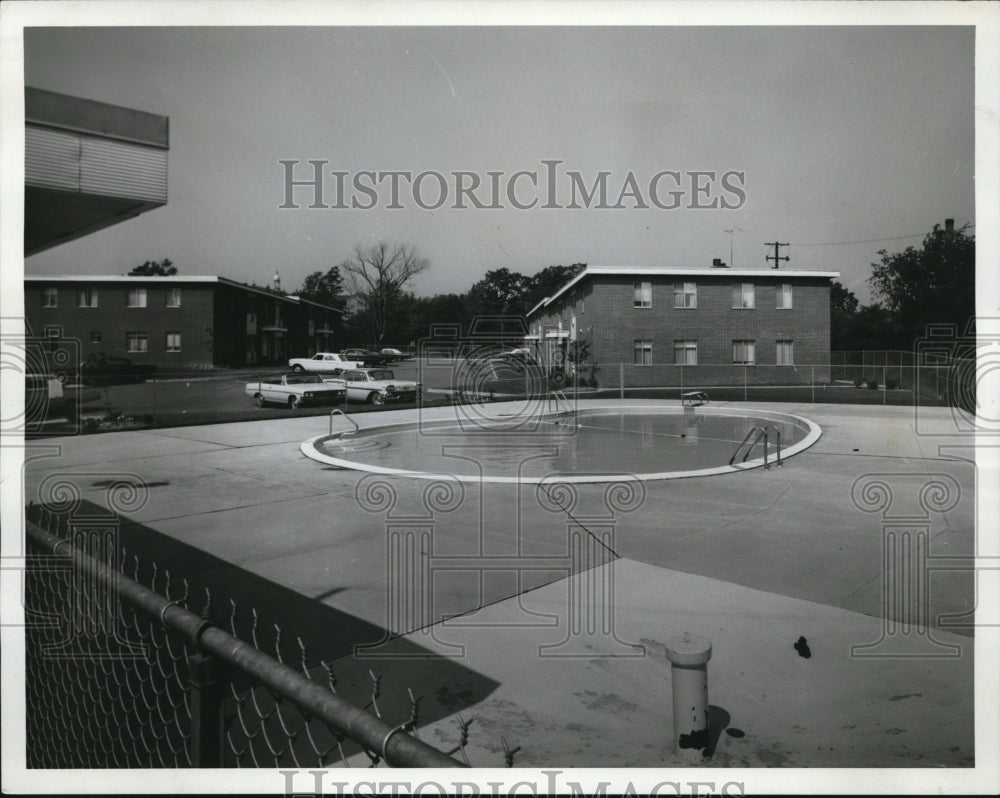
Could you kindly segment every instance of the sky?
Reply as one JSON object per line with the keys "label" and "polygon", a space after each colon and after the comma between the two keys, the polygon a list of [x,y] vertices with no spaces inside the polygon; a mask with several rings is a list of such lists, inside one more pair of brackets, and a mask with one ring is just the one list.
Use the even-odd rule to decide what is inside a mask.
{"label": "sky", "polygon": [[[880,250],[918,246],[935,223],[974,224],[974,33],[971,27],[643,27],[35,28],[25,31],[24,72],[27,85],[166,115],[171,119],[167,206],[24,260],[26,274],[119,274],[144,261],[170,258],[182,274],[215,274],[264,284],[278,270],[285,290],[295,291],[307,274],[339,264],[358,246],[382,240],[412,245],[432,266],[410,286],[419,295],[465,291],[488,270],[504,267],[527,274],[553,264],[707,268],[715,257],[741,268],[766,268],[767,242],[788,242],[782,268],[835,270],[864,303],[871,300],[866,281]],[[311,208],[313,189],[294,188],[295,208],[286,208],[284,160],[298,161],[295,180],[312,176],[308,160],[326,160],[325,170],[346,172],[345,197],[372,208]],[[351,185],[366,171],[438,172],[448,180],[445,205],[431,209],[442,190],[433,174],[423,180],[417,198],[405,180],[393,210],[387,181],[376,184],[377,202]],[[609,208],[569,207],[573,171],[587,188],[606,171]],[[488,208],[455,208],[455,171],[471,172],[483,182],[477,195]],[[542,161],[556,161],[556,208],[546,208],[548,171]],[[649,184],[661,172],[678,172],[656,184],[663,209],[651,203]],[[499,204],[490,200],[489,172],[501,172]],[[512,200],[536,207],[520,211],[506,194],[507,180],[519,170]],[[325,177],[322,201],[336,205],[333,177]],[[715,172],[699,180],[709,193],[695,194],[689,173]],[[639,191],[617,201],[631,174]],[[683,190],[678,207],[671,207],[670,189]],[[735,207],[696,208],[714,201]]]}

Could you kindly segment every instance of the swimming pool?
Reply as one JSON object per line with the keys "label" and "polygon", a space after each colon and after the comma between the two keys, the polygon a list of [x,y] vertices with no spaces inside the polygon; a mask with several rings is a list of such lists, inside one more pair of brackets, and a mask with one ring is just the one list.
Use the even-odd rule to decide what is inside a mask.
{"label": "swimming pool", "polygon": [[406,422],[317,436],[302,443],[301,451],[312,459],[340,468],[434,480],[445,475],[463,481],[539,483],[557,475],[566,482],[607,482],[631,479],[654,480],[725,474],[765,465],[764,438],[735,452],[753,428],[768,428],[767,461],[774,465],[777,453],[776,429],[780,434],[782,460],[813,446],[820,436],[820,428],[807,418],[760,409],[659,407],[642,405],[591,408],[541,415],[532,431],[508,427],[500,416],[494,425],[482,424],[471,430],[456,421]]}

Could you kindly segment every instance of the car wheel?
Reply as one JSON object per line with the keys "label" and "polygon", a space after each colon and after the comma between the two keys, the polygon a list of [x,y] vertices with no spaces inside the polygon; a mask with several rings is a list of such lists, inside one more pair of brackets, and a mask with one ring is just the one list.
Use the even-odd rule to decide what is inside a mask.
{"label": "car wheel", "polygon": [[385,399],[380,393],[374,392],[369,395],[368,400],[369,404],[381,406],[385,404]]}
{"label": "car wheel", "polygon": [[288,399],[288,407],[294,410],[300,406],[300,398],[296,396],[290,396]]}
{"label": "car wheel", "polygon": [[254,395],[254,400],[255,404],[258,408],[262,408],[265,406],[266,402],[263,396],[259,393]]}
{"label": "car wheel", "polygon": [[297,365],[293,366],[292,371],[297,372],[304,372],[304,368],[299,364],[295,364]]}

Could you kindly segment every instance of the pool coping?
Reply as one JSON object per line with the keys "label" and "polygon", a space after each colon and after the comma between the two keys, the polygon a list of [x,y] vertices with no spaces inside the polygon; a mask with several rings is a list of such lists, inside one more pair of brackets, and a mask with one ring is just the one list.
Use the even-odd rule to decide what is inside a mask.
{"label": "pool coping", "polygon": [[[308,458],[340,469],[405,478],[478,484],[482,483],[535,485],[550,484],[590,484],[669,480],[736,473],[765,466],[765,456],[737,464],[704,469],[633,474],[619,472],[598,474],[551,474],[541,477],[478,475],[465,475],[442,472],[418,471],[372,465],[330,456],[319,451],[318,444],[355,432],[346,430],[334,433],[326,433],[307,439],[300,444],[300,451]],[[584,410],[639,410],[667,415],[682,415],[690,413],[727,416],[751,414],[738,412],[751,409],[753,417],[790,423],[795,422],[805,427],[808,431],[804,438],[781,452],[782,461],[807,450],[821,438],[822,431],[818,424],[802,416],[771,410],[727,406],[723,407],[682,407],[678,405],[661,406],[590,403]],[[410,427],[417,428],[427,423],[437,426],[453,425],[456,421],[445,419],[426,422],[419,420],[376,425],[362,428],[364,433]],[[557,413],[547,413],[542,416],[560,416],[572,411]],[[495,419],[502,424],[502,416]]]}

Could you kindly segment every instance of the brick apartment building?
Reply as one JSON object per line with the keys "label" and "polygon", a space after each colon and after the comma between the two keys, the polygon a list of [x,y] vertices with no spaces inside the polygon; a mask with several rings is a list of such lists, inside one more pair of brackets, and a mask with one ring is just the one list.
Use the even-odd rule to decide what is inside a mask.
{"label": "brick apartment building", "polygon": [[[340,311],[322,304],[216,276],[176,276],[25,276],[25,313],[31,334],[52,340],[54,346],[60,341],[76,341],[82,362],[102,355],[129,358],[135,364],[155,364],[160,370],[212,366],[232,367],[285,364],[289,357],[307,356],[333,347]],[[79,364],[68,364],[70,371]]]}
{"label": "brick apartment building", "polygon": [[587,341],[590,356],[581,369],[586,376],[589,363],[598,365],[597,378],[605,385],[623,381],[626,386],[758,384],[787,384],[829,381],[830,316],[829,311],[830,280],[839,277],[839,272],[772,269],[734,269],[716,266],[694,269],[589,267],[529,312],[527,344],[546,365],[559,364],[563,352]]}

